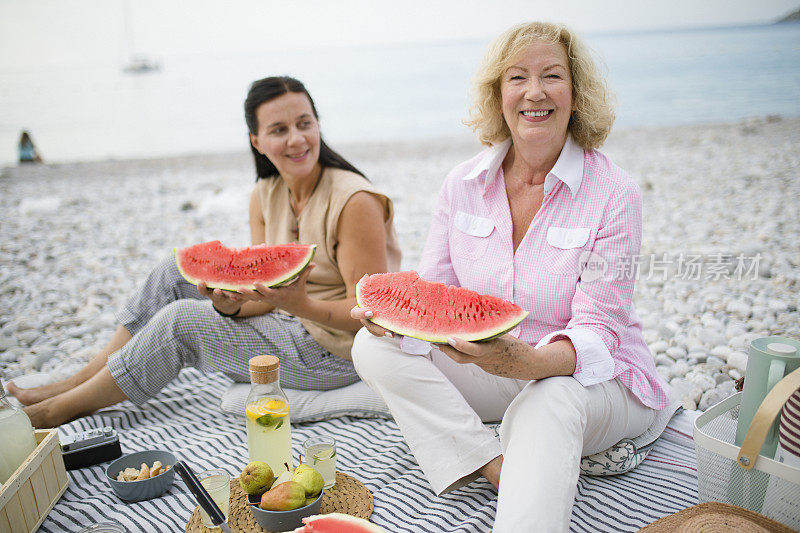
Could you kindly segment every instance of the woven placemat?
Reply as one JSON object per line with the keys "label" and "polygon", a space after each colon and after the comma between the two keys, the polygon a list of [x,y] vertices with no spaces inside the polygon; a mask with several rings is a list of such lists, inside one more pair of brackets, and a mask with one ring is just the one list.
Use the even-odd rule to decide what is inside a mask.
{"label": "woven placemat", "polygon": [[[374,509],[374,503],[372,495],[367,487],[354,478],[341,472],[336,472],[336,484],[324,493],[320,508],[319,514],[325,514],[335,512],[344,513],[361,518],[369,519]],[[240,486],[237,479],[231,479],[231,495],[228,524],[234,532],[244,533],[268,531],[258,525],[248,507],[246,495]],[[186,533],[218,533],[220,529],[210,529],[203,527],[198,506],[192,514],[186,527]]]}
{"label": "woven placemat", "polygon": [[755,512],[739,507],[719,502],[708,502],[693,506],[658,520],[640,530],[640,533],[714,533],[737,532],[760,533],[793,533],[793,530],[780,523]]}

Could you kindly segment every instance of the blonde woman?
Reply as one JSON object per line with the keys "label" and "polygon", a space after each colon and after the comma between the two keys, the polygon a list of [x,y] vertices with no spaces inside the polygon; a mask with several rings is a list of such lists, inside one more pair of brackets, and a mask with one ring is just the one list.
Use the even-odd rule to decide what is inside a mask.
{"label": "blonde woman", "polygon": [[[641,198],[636,182],[598,151],[615,120],[607,89],[585,45],[565,26],[530,22],[510,29],[492,44],[476,77],[472,125],[487,149],[453,169],[443,184],[419,269],[422,278],[468,288],[515,302],[530,313],[517,329],[497,339],[479,344],[451,338],[448,345],[418,346],[409,339],[388,338],[385,330],[370,323],[371,310],[354,308],[351,316],[361,319],[367,331],[358,332],[352,354],[357,372],[386,402],[423,471],[436,493],[448,492],[482,475],[499,490],[494,531],[568,531],[581,457],[605,450],[622,439],[641,435],[668,402],[667,386],[657,373],[632,305],[634,278],[622,268],[641,250]],[[606,265],[605,273],[584,268],[589,257]],[[498,437],[483,422],[502,420]]]}

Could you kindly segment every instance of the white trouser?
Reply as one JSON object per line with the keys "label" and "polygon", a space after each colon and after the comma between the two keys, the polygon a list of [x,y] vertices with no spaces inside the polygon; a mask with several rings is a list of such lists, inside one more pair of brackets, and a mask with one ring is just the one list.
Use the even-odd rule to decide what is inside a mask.
{"label": "white trouser", "polygon": [[[494,532],[521,531],[567,531],[576,490],[581,456],[603,451],[624,438],[633,438],[644,432],[654,420],[655,411],[643,405],[616,380],[583,388],[573,377],[553,377],[537,381],[524,381],[490,375],[473,364],[457,364],[437,349],[424,356],[403,354],[397,340],[374,337],[363,328],[357,335],[352,351],[353,361],[361,378],[384,399],[422,470],[438,495],[462,486],[478,477],[478,469],[502,453],[503,461]],[[502,420],[499,439],[483,422]]]}

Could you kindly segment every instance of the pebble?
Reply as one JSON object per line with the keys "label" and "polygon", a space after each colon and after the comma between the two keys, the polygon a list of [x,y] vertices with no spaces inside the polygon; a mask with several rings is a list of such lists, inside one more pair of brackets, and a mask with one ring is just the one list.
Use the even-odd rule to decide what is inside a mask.
{"label": "pebble", "polygon": [[776,299],[772,299],[768,301],[768,308],[773,311],[778,312],[783,312],[788,310],[789,305],[785,302],[781,300]]}
{"label": "pebble", "polygon": [[4,351],[9,350],[17,345],[17,341],[11,336],[4,335],[0,337],[0,352]]}
{"label": "pebble", "polygon": [[723,345],[718,345],[713,347],[710,351],[710,355],[715,356],[723,360],[727,360],[727,358],[733,350],[729,346]]}
{"label": "pebble", "polygon": [[713,368],[722,368],[726,363],[724,360],[718,357],[712,355],[707,358],[706,363],[706,364],[711,366]]}
{"label": "pebble", "polygon": [[52,358],[54,354],[54,350],[47,350],[42,352],[41,352],[34,355],[34,360],[32,365],[35,370],[41,370],[44,364]]}
{"label": "pebble", "polygon": [[657,372],[668,382],[673,376],[672,367],[665,365],[657,365],[656,368]]}
{"label": "pebble", "polygon": [[658,340],[649,344],[651,352],[656,353],[665,353],[669,347],[669,345],[666,341]]}
{"label": "pebble", "polygon": [[674,395],[681,399],[688,399],[694,401],[695,403],[700,401],[703,391],[699,386],[691,381],[684,378],[673,378],[670,382]]}
{"label": "pebble", "polygon": [[670,356],[673,360],[683,359],[687,357],[687,352],[684,348],[678,347],[671,347],[666,350],[666,355]]}
{"label": "pebble", "polygon": [[752,314],[752,310],[751,306],[739,301],[732,300],[728,302],[726,307],[726,311],[730,313],[738,315],[742,318],[749,318]]}
{"label": "pebble", "polygon": [[660,326],[658,331],[661,336],[666,339],[670,339],[675,336],[676,333],[681,330],[681,326],[676,322],[672,321],[669,321],[664,323]]}
{"label": "pebble", "polygon": [[685,375],[686,379],[690,381],[696,385],[704,392],[711,389],[716,387],[717,384],[713,377],[702,372],[700,369],[690,371]]}
{"label": "pebble", "polygon": [[686,360],[679,360],[675,362],[672,368],[673,372],[673,375],[680,377],[685,376],[691,369],[691,367]]}
{"label": "pebble", "polygon": [[41,332],[37,330],[32,330],[28,329],[17,333],[17,337],[19,341],[25,344],[30,345],[34,343],[38,339],[42,336]]}
{"label": "pebble", "polygon": [[713,376],[717,385],[719,385],[727,382],[731,382],[731,377],[728,375],[722,373],[718,373]]}
{"label": "pebble", "polygon": [[730,367],[734,368],[740,372],[740,373],[744,373],[746,369],[748,359],[748,355],[743,352],[733,352],[728,356],[727,363]]}
{"label": "pebble", "polygon": [[662,365],[668,367],[672,367],[676,361],[667,355],[662,353],[655,357],[655,361],[657,365]]}
{"label": "pebble", "polygon": [[705,391],[698,405],[698,410],[704,411],[716,404],[731,396],[732,392],[726,387],[718,387]]}

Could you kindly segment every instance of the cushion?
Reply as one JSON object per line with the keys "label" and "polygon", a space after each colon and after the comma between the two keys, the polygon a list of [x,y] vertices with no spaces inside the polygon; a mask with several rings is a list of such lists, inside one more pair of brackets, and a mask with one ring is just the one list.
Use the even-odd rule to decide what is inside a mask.
{"label": "cushion", "polygon": [[663,432],[670,420],[681,408],[681,403],[679,399],[673,399],[668,407],[658,412],[651,426],[641,435],[633,439],[624,439],[608,449],[592,455],[583,457],[580,464],[580,471],[582,475],[601,476],[606,476],[622,474],[631,470],[640,464],[646,457],[658,438]]}
{"label": "cushion", "polygon": [[[353,384],[343,387],[326,391],[310,390],[283,389],[289,401],[292,422],[309,422],[318,421],[345,416],[364,418],[392,418],[388,408],[380,397],[363,382],[359,381]],[[245,403],[250,390],[250,383],[236,383],[228,388],[221,399],[221,407],[223,411],[243,417],[245,416]]]}

